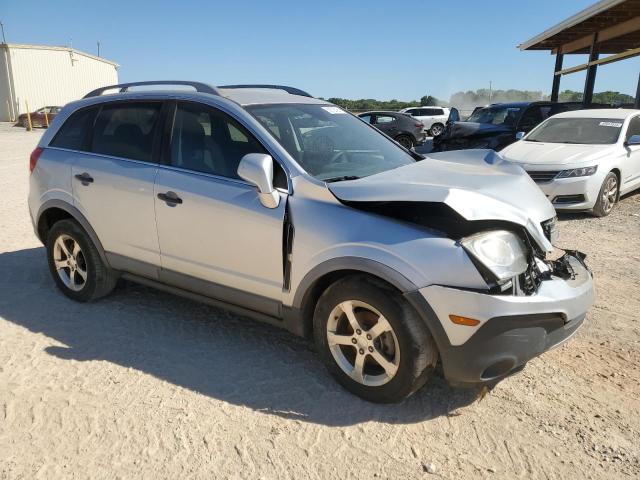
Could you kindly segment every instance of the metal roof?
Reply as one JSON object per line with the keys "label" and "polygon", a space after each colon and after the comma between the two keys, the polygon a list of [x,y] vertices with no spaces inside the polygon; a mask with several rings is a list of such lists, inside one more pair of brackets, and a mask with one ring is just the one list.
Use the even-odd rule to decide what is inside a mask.
{"label": "metal roof", "polygon": [[521,50],[550,50],[555,51],[564,47],[562,53],[588,53],[593,34],[598,32],[598,52],[603,53],[620,53],[628,49],[640,47],[640,0],[602,0],[517,46]]}
{"label": "metal roof", "polygon": [[31,44],[2,43],[0,44],[0,48],[11,49],[24,49],[45,50],[64,51],[80,55],[99,61],[112,65],[117,68],[121,66],[117,63],[113,62],[104,58],[92,55],[85,52],[80,51],[70,47],[62,46],[37,45]]}

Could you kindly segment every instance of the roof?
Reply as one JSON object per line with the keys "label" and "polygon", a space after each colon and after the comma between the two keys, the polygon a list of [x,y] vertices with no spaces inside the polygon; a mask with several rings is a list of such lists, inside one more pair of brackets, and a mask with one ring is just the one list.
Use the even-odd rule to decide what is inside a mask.
{"label": "roof", "polygon": [[370,114],[377,114],[392,115],[390,116],[397,115],[395,116],[400,115],[407,116],[405,113],[396,111],[378,110],[373,110],[375,111],[370,111],[362,112],[357,114],[358,116]]}
{"label": "roof", "polygon": [[588,53],[593,34],[598,32],[598,49],[600,53],[620,53],[628,49],[638,47],[640,43],[640,0],[602,0],[598,2],[517,46],[521,50],[551,50],[562,49],[564,53]]}
{"label": "roof", "polygon": [[560,113],[554,116],[554,118],[598,118],[621,119],[625,119],[632,115],[640,113],[640,111],[635,109],[590,109],[586,110],[577,110]]}
{"label": "roof", "polygon": [[38,45],[30,44],[0,43],[0,48],[9,49],[24,49],[43,50],[64,51],[87,57],[91,59],[112,65],[116,68],[120,67],[119,64],[101,57],[95,56],[78,50],[73,48],[64,46],[60,46]]}
{"label": "roof", "polygon": [[330,103],[316,98],[290,94],[283,90],[276,89],[256,88],[249,88],[227,89],[219,89],[221,95],[232,100],[241,105],[245,106],[259,104],[320,104],[327,105]]}

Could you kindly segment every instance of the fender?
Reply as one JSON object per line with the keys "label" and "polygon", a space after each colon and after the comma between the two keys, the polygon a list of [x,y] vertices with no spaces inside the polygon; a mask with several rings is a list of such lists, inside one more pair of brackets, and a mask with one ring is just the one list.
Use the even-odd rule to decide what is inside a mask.
{"label": "fender", "polygon": [[35,221],[35,226],[36,234],[43,244],[46,244],[46,240],[39,237],[38,227],[41,217],[46,211],[52,208],[55,208],[63,210],[69,214],[74,220],[76,220],[87,233],[98,251],[101,259],[105,264],[110,267],[103,247],[96,233],[88,221],[78,209],[72,205],[62,200],[56,199],[52,199],[45,202],[38,211]]}

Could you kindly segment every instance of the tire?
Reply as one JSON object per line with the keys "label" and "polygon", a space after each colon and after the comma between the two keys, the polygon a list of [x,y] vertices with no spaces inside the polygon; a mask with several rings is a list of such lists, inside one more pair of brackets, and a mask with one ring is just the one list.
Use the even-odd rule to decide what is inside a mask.
{"label": "tire", "polygon": [[[405,301],[401,294],[382,282],[365,275],[353,275],[342,279],[331,285],[321,296],[316,306],[313,321],[315,344],[323,363],[335,379],[350,392],[366,400],[377,403],[392,403],[402,401],[425,384],[435,369],[438,358],[437,347],[427,327],[410,305]],[[356,326],[349,319],[349,311],[353,312],[352,318]],[[360,370],[356,364],[363,365]]]}
{"label": "tire", "polygon": [[63,294],[72,299],[81,302],[92,301],[107,295],[114,289],[118,278],[117,272],[108,267],[102,260],[95,246],[87,234],[75,220],[65,219],[55,223],[48,233],[46,245],[49,268],[56,284]]}
{"label": "tire", "polygon": [[440,123],[436,123],[431,126],[431,128],[429,132],[433,138],[442,134],[444,130],[444,126]]}
{"label": "tire", "polygon": [[598,199],[592,211],[593,215],[599,217],[603,217],[609,215],[613,209],[619,197],[619,191],[620,187],[617,175],[613,172],[609,172],[604,180],[598,195]]}
{"label": "tire", "polygon": [[411,137],[407,135],[400,135],[395,138],[395,141],[399,143],[402,146],[407,149],[409,149],[413,148],[414,144],[414,143]]}

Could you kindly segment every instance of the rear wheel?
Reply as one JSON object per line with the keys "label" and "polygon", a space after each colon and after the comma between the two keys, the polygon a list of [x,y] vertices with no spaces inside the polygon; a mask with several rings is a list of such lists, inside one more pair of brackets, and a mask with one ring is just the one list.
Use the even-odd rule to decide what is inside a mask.
{"label": "rear wheel", "polygon": [[117,281],[117,273],[104,264],[95,246],[89,237],[75,220],[65,219],[55,223],[49,232],[47,238],[47,254],[50,271],[57,285],[65,295],[77,301],[84,302],[90,301],[106,295],[112,291]]}
{"label": "rear wheel", "polygon": [[442,134],[444,130],[444,126],[439,123],[437,123],[431,126],[430,132],[432,137],[438,136]]}
{"label": "rear wheel", "polygon": [[413,141],[410,136],[404,135],[400,135],[395,138],[395,139],[400,145],[407,149],[411,149],[413,146]]}
{"label": "rear wheel", "polygon": [[592,211],[595,216],[602,217],[609,215],[618,199],[619,193],[619,184],[617,175],[613,172],[609,172],[605,178],[599,193],[598,199]]}
{"label": "rear wheel", "polygon": [[356,275],[340,280],[327,289],[318,302],[314,316],[314,334],[317,347],[325,365],[338,382],[351,392],[369,401],[381,403],[397,402],[403,400],[421,387],[427,381],[436,365],[438,357],[437,348],[426,326],[400,294],[383,283],[364,275]]}

